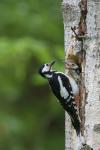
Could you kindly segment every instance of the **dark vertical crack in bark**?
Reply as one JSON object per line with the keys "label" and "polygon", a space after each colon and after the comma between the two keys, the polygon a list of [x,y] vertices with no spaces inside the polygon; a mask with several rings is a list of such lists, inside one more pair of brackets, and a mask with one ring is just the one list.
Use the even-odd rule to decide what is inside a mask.
{"label": "dark vertical crack in bark", "polygon": [[86,19],[87,13],[87,0],[81,0],[79,4],[80,9],[81,13],[79,25],[79,30],[78,34],[81,35],[85,35],[87,31]]}
{"label": "dark vertical crack in bark", "polygon": [[[81,131],[83,136],[84,136],[84,132],[85,128],[84,130],[85,124],[85,108],[87,93],[86,95],[85,82],[85,60],[86,62],[85,57],[84,43],[84,39],[86,32],[87,34],[87,26],[86,22],[87,12],[87,0],[81,0],[79,4],[80,9],[81,13],[79,24],[78,36],[83,38],[78,39],[81,41],[81,63],[82,71],[80,85],[80,92],[81,102],[80,106],[81,104],[80,109],[80,116],[82,121],[81,126]],[[82,146],[84,147],[80,149],[82,150],[93,150],[90,146],[86,144],[87,145]]]}
{"label": "dark vertical crack in bark", "polygon": [[80,85],[80,94],[81,100],[80,104],[81,102],[80,107],[80,116],[82,121],[81,125],[81,129],[82,135],[84,135],[84,131],[85,117],[85,108],[86,98],[85,83],[85,55],[84,44],[84,40],[83,36],[84,37],[87,32],[86,15],[87,17],[87,0],[81,0],[79,4],[81,14],[79,24],[78,36],[81,37],[82,37],[81,39],[80,37],[81,45],[81,53],[80,51],[81,55],[81,63],[82,71]]}

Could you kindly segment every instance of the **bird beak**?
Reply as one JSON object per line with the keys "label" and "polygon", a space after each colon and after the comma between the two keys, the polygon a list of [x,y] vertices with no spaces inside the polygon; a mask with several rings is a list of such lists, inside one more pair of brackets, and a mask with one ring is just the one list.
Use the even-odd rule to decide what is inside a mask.
{"label": "bird beak", "polygon": [[54,64],[56,61],[55,60],[51,62],[50,65],[50,66],[54,65]]}
{"label": "bird beak", "polygon": [[65,67],[68,69],[72,67],[70,63],[67,61],[65,63]]}
{"label": "bird beak", "polygon": [[51,67],[55,64],[56,60],[52,61],[50,64],[49,62],[50,68],[51,70]]}

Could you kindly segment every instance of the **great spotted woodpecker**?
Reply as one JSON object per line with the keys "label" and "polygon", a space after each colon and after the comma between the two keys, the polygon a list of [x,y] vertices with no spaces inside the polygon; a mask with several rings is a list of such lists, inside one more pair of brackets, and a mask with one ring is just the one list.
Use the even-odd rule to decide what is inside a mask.
{"label": "great spotted woodpecker", "polygon": [[65,67],[67,71],[68,76],[71,76],[76,82],[79,88],[79,91],[77,95],[75,95],[75,100],[79,109],[80,109],[81,105],[81,92],[80,85],[82,84],[81,80],[82,82],[81,77],[82,73],[81,62],[78,56],[76,55],[71,54],[71,55],[68,56],[65,62]]}
{"label": "great spotted woodpecker", "polygon": [[79,58],[75,55],[69,55],[66,61],[65,62],[65,67],[68,71],[68,74],[72,76],[76,81],[79,81],[80,80],[82,69],[81,71],[81,66]]}
{"label": "great spotted woodpecker", "polygon": [[71,77],[67,75],[66,75],[62,72],[60,72],[52,70],[52,66],[55,62],[56,61],[52,61],[51,63],[44,64],[40,67],[39,72],[39,74],[43,77],[48,80],[50,86],[52,91],[53,91],[54,94],[57,98],[63,107],[67,112],[69,115],[71,119],[72,124],[74,128],[76,131],[77,135],[80,135],[80,119],[77,106],[75,99],[75,97],[79,91],[78,85],[77,84],[75,80]]}
{"label": "great spotted woodpecker", "polygon": [[72,61],[66,61],[65,64],[66,69],[68,69],[71,73],[73,77],[74,74],[76,78],[77,75],[77,79],[81,73],[81,67],[79,65]]}

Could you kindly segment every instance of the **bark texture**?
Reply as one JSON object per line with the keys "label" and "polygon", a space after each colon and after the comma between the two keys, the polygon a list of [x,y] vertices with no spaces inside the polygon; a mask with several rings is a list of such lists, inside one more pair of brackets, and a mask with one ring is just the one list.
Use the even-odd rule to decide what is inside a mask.
{"label": "bark texture", "polygon": [[[80,9],[78,5],[80,1],[78,0],[63,0],[62,7],[63,12],[64,24],[64,38],[65,52],[65,56],[66,54],[72,46],[73,48],[74,46],[75,51],[80,51],[81,49],[81,42],[76,40],[76,39],[72,37],[73,33],[71,29],[71,27],[78,26],[79,22],[80,14]],[[69,116],[66,112],[65,115],[65,150],[77,150],[77,140],[75,132],[71,124],[71,121]],[[65,70],[66,74],[67,73],[66,71],[68,70]]]}
{"label": "bark texture", "polygon": [[[86,100],[82,103],[84,104],[85,102],[85,114],[82,115],[85,115],[85,130],[84,135],[86,143],[95,150],[100,150],[100,47],[100,1],[98,0],[88,0],[87,3],[87,12],[88,10],[86,24],[87,30],[87,34],[85,39],[83,42],[83,48],[85,49],[86,53],[86,59],[84,71],[84,81],[86,93],[85,94]],[[64,25],[64,35],[65,51],[65,55],[71,47],[74,47],[74,52],[79,52],[82,48],[81,41],[77,40],[74,38],[72,38],[73,33],[71,29],[71,27],[75,27],[74,26],[78,27],[80,22],[81,14],[79,4],[81,0],[63,0],[62,7],[63,11]],[[65,150],[77,150],[77,142],[75,132],[71,125],[71,122],[69,117],[66,112],[65,117]],[[87,145],[84,149],[89,149]]]}
{"label": "bark texture", "polygon": [[85,83],[87,96],[85,110],[85,122],[86,142],[95,150],[100,150],[100,1],[98,0],[89,0],[88,2],[88,6],[87,25],[87,30],[88,36],[89,38],[85,40],[86,52],[86,58],[85,75]]}

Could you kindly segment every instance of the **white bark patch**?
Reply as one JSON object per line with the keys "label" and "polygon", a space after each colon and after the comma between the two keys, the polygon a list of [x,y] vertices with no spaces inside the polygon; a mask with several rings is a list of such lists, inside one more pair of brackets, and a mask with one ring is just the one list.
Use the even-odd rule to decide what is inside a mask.
{"label": "white bark patch", "polygon": [[61,97],[63,97],[65,100],[69,95],[69,94],[64,86],[63,87],[62,81],[59,75],[58,78],[58,79],[60,87],[60,91]]}

